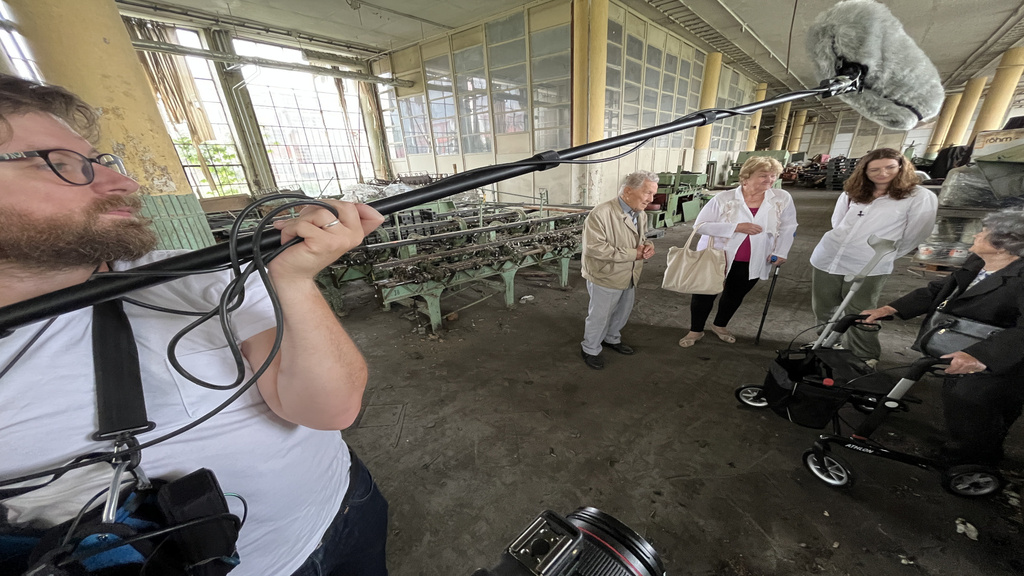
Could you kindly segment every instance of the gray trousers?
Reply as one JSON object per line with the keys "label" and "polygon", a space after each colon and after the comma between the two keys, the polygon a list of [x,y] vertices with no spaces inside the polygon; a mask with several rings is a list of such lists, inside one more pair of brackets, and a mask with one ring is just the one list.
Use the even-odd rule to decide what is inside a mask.
{"label": "gray trousers", "polygon": [[588,280],[586,284],[590,298],[585,326],[584,339],[581,343],[583,351],[591,355],[598,355],[602,350],[602,341],[612,344],[621,343],[620,331],[627,321],[634,303],[635,287],[631,287],[625,290],[617,290],[596,285]]}
{"label": "gray trousers", "polygon": [[[812,267],[812,308],[818,324],[827,323],[836,309],[850,289],[852,282],[845,282],[843,275],[831,274]],[[879,359],[881,352],[878,333],[851,328],[843,336],[842,345],[862,359]],[[887,275],[865,277],[864,282],[847,307],[845,314],[858,314],[864,310],[876,308],[880,294],[888,277]]]}

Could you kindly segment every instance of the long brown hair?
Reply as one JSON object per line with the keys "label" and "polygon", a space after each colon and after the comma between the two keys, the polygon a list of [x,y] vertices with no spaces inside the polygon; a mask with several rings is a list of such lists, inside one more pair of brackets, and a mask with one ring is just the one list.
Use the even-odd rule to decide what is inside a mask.
{"label": "long brown hair", "polygon": [[920,180],[916,174],[913,164],[897,150],[890,148],[880,148],[872,151],[860,158],[851,175],[845,182],[843,187],[852,201],[863,204],[870,204],[874,198],[875,184],[866,176],[866,171],[870,162],[881,159],[894,159],[899,163],[899,171],[896,177],[889,183],[887,193],[891,197],[896,200],[900,200],[909,197]]}

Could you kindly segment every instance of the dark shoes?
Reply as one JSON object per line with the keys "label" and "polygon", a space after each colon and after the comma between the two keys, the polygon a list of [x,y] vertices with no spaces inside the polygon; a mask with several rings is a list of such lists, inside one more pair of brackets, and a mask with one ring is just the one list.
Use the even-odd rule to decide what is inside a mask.
{"label": "dark shoes", "polygon": [[602,346],[609,348],[621,354],[626,355],[632,355],[636,352],[631,347],[623,343],[616,343],[614,344],[606,342],[602,342]]}
{"label": "dark shoes", "polygon": [[591,355],[587,353],[581,349],[581,355],[586,365],[591,368],[596,370],[600,370],[604,368],[604,362],[602,358],[598,355]]}

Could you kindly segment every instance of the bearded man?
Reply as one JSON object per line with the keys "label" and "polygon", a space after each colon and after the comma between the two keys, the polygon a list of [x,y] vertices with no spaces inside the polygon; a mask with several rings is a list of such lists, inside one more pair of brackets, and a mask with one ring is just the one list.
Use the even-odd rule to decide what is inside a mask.
{"label": "bearded man", "polygon": [[[147,476],[171,481],[200,468],[211,469],[225,492],[240,494],[247,502],[247,518],[239,533],[237,575],[384,574],[387,504],[364,467],[338,433],[357,418],[368,374],[364,359],[316,288],[313,277],[379,225],[383,218],[369,206],[331,201],[338,214],[308,206],[297,218],[276,224],[284,241],[303,238],[267,265],[283,314],[284,334],[279,351],[255,385],[224,410],[199,427],[144,449],[143,467]],[[0,75],[0,306],[10,306],[56,290],[82,284],[97,272],[130,269],[174,254],[152,250],[157,240],[139,211],[138,184],[130,178],[120,158],[97,150],[84,136],[92,134],[97,117],[90,107],[67,90]],[[92,439],[97,426],[92,309],[81,309],[17,329],[0,340],[0,481],[60,468],[83,454],[111,451],[111,443]],[[137,435],[143,442],[192,423],[225,401],[234,391],[199,387],[173,369],[166,356],[168,342],[194,317],[172,315],[133,302],[190,312],[212,311],[231,278],[225,273],[195,275],[132,292],[123,305],[137,347],[146,408],[157,429]],[[46,486],[1,502],[0,528],[44,528],[69,520],[112,481],[112,467],[104,464],[67,473]],[[270,357],[275,344],[275,318],[265,287],[257,281],[246,287],[244,301],[230,316],[247,378]],[[217,385],[232,381],[237,366],[219,327],[206,322],[177,343],[178,359],[191,374]]]}

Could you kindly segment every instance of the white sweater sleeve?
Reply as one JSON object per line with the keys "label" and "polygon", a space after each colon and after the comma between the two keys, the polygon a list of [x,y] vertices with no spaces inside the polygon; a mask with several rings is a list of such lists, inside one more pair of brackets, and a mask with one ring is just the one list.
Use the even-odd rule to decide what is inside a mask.
{"label": "white sweater sleeve", "polygon": [[914,205],[908,214],[905,232],[897,245],[896,258],[902,257],[913,250],[931,234],[935,224],[937,209],[937,197],[933,192],[918,186],[912,198]]}

